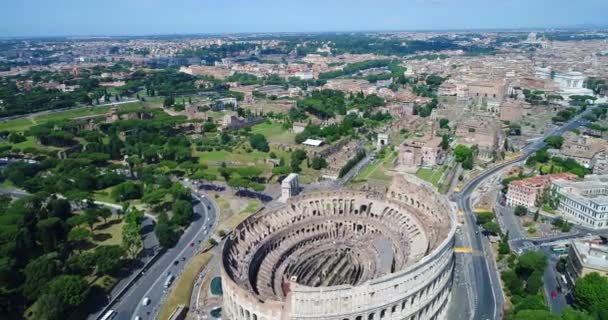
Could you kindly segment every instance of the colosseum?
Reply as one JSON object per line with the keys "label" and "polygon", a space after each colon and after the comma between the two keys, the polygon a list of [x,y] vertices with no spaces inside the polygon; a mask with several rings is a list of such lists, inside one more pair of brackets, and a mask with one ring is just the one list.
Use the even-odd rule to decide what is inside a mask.
{"label": "colosseum", "polygon": [[227,239],[222,250],[222,280],[224,292],[223,316],[228,319],[258,320],[291,319],[365,320],[376,319],[444,319],[447,311],[450,295],[454,265],[453,245],[456,227],[453,209],[445,198],[435,192],[432,186],[413,177],[396,176],[385,194],[368,192],[348,191],[307,194],[290,199],[284,208],[260,212],[241,223]]}

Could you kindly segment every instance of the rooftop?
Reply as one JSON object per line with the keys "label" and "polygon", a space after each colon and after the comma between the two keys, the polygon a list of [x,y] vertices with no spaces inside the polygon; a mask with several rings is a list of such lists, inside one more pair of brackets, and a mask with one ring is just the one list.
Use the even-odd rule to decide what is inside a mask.
{"label": "rooftop", "polygon": [[572,245],[578,255],[583,263],[584,267],[602,270],[608,272],[608,245],[604,244],[599,244],[594,242],[588,241],[572,241]]}
{"label": "rooftop", "polygon": [[302,144],[309,146],[313,146],[317,147],[322,145],[323,144],[323,140],[313,139],[306,139]]}

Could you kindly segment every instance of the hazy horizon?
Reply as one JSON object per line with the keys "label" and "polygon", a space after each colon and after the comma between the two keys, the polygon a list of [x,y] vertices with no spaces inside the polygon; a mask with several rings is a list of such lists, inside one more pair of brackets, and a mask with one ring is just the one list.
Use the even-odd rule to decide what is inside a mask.
{"label": "hazy horizon", "polygon": [[100,3],[86,3],[74,0],[62,0],[50,2],[43,0],[26,0],[4,5],[0,13],[0,38],[23,37],[133,36],[257,33],[379,32],[386,31],[445,31],[537,29],[603,27],[608,26],[608,1],[590,0],[575,2],[564,0],[393,0],[328,1],[312,0],[305,2],[287,1],[279,4],[269,0],[236,0],[229,3],[212,3],[206,0],[184,0],[179,3],[163,0],[132,0],[128,1],[110,0]]}

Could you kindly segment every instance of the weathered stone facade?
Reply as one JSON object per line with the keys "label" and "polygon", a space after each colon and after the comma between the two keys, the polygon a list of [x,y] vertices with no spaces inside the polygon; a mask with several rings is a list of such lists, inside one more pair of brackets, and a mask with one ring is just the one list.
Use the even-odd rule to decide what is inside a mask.
{"label": "weathered stone facade", "polygon": [[454,266],[453,241],[455,232],[454,211],[446,199],[435,192],[431,186],[415,178],[397,176],[386,194],[347,191],[302,195],[289,200],[286,207],[258,214],[241,223],[228,238],[223,248],[222,275],[224,294],[224,314],[226,318],[251,320],[298,319],[364,320],[377,319],[444,319],[448,304]]}

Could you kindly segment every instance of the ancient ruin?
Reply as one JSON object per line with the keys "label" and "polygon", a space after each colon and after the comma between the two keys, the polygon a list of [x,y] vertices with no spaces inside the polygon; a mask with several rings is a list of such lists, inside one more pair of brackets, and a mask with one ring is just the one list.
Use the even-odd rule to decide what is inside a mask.
{"label": "ancient ruin", "polygon": [[224,315],[229,319],[263,320],[280,319],[314,319],[357,320],[382,319],[443,319],[448,306],[454,265],[453,250],[455,223],[453,209],[445,198],[435,192],[431,186],[413,177],[396,176],[386,194],[354,191],[346,191],[306,194],[291,198],[284,207],[259,213],[242,222],[228,238],[223,248],[222,267],[222,280],[224,287]]}

